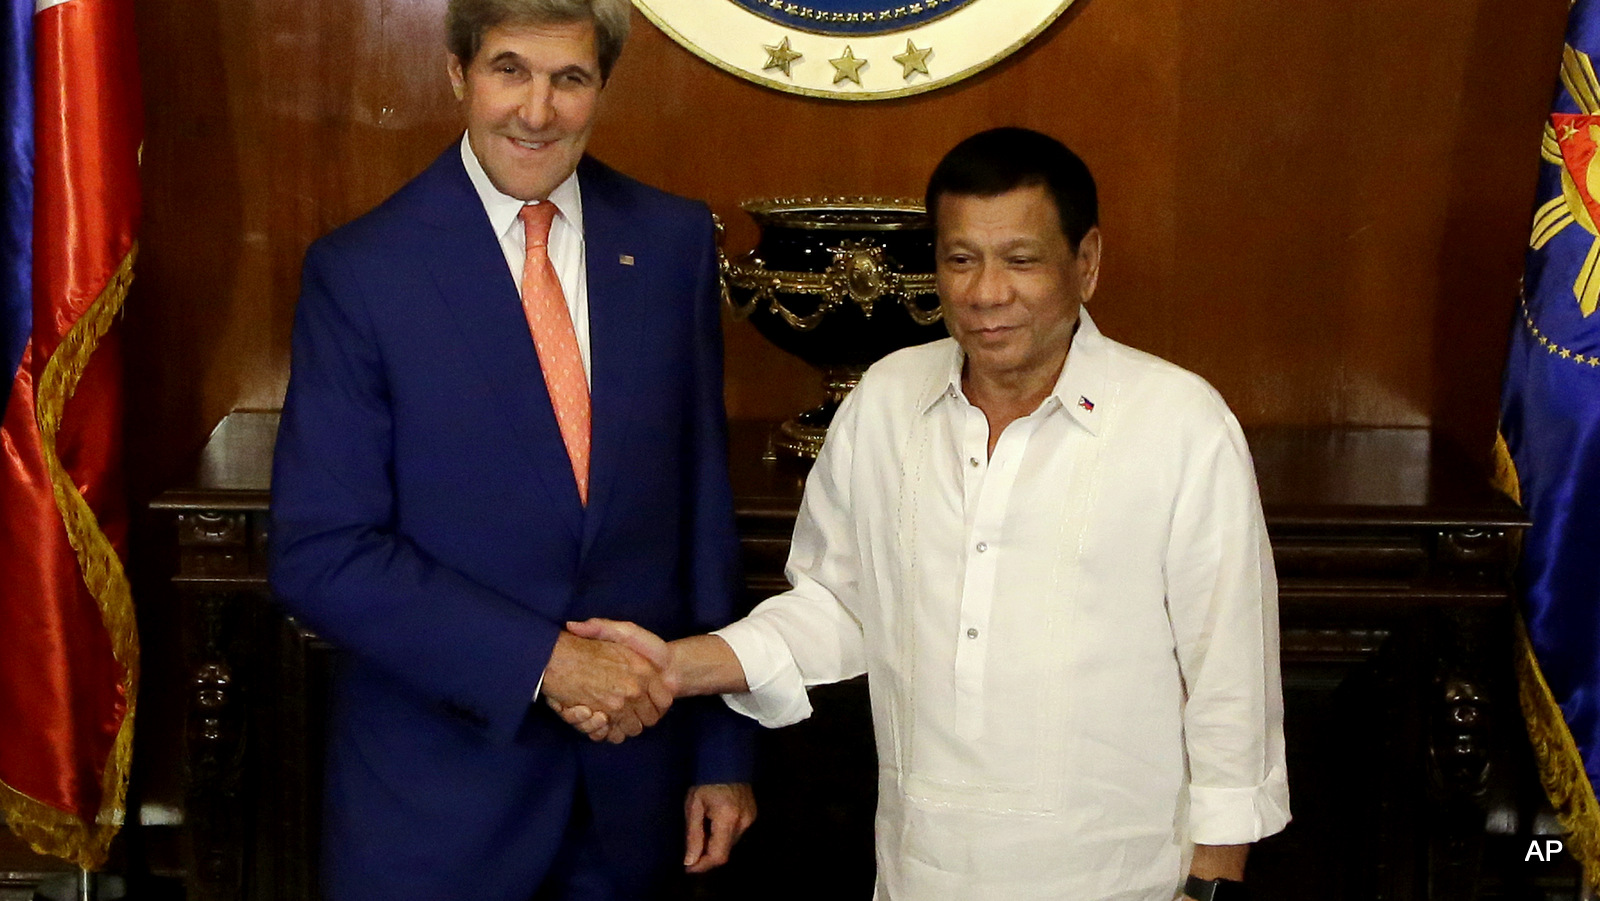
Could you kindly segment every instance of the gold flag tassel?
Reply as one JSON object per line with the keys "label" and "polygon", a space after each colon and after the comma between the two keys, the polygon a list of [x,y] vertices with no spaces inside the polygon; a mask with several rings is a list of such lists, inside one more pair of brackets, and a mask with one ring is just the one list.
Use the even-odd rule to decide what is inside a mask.
{"label": "gold flag tassel", "polygon": [[131,754],[139,667],[139,652],[132,595],[121,559],[58,457],[57,440],[64,409],[73,395],[90,358],[124,306],[133,277],[133,265],[139,249],[136,241],[105,288],[70,330],[46,364],[37,391],[36,419],[42,441],[43,457],[51,479],[55,501],[78,560],[84,582],[97,604],[116,659],[123,669],[122,688],[127,707],[102,776],[102,805],[92,824],[0,785],[0,805],[12,830],[39,852],[63,858],[91,871],[103,867],[112,840],[123,822]]}
{"label": "gold flag tassel", "polygon": [[[1545,793],[1567,834],[1567,849],[1582,866],[1587,885],[1600,891],[1600,806],[1573,736],[1539,666],[1520,610],[1515,617],[1514,655],[1519,701]],[[1493,485],[1513,500],[1521,504],[1519,476],[1503,436],[1497,433],[1494,450]]]}

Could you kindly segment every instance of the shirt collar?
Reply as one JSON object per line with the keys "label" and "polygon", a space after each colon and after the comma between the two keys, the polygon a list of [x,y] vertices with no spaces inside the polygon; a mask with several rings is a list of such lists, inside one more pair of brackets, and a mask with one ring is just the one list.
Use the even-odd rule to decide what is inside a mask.
{"label": "shirt collar", "polygon": [[[490,180],[464,134],[460,146],[463,164],[489,219],[496,236],[503,237],[509,233],[518,220],[524,201],[500,192]],[[577,175],[575,170],[550,193],[548,201],[554,203],[561,218],[581,237],[583,233],[583,213]]]}
{"label": "shirt collar", "polygon": [[1065,364],[1052,394],[1057,398],[1065,411],[1092,435],[1098,435],[1101,422],[1109,409],[1112,398],[1106,388],[1106,371],[1109,354],[1109,342],[1098,329],[1087,308],[1080,308],[1078,328]]}
{"label": "shirt collar", "polygon": [[[1111,399],[1104,390],[1106,379],[1105,369],[1109,342],[1098,329],[1086,308],[1079,308],[1079,323],[1064,365],[1054,387],[1043,403],[1056,400],[1057,405],[1091,434],[1098,434],[1100,422],[1106,411],[1102,404]],[[948,360],[943,379],[932,379],[920,400],[919,408],[925,413],[941,400],[954,400],[963,396],[960,380],[965,357],[958,343],[950,340]]]}
{"label": "shirt collar", "polygon": [[941,400],[953,400],[961,396],[961,373],[964,361],[964,355],[958,342],[951,338],[946,343],[946,363],[942,377],[931,378],[919,400],[918,408],[921,412],[926,413]]}

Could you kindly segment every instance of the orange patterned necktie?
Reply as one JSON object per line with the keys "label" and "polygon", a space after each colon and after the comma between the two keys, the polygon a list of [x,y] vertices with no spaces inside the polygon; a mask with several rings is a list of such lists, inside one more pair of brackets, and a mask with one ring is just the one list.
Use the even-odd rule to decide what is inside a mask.
{"label": "orange patterned necktie", "polygon": [[581,501],[587,503],[591,430],[590,397],[571,314],[547,251],[549,232],[557,210],[552,202],[523,205],[520,215],[525,231],[526,251],[521,289],[522,306],[534,343],[554,411],[571,463]]}

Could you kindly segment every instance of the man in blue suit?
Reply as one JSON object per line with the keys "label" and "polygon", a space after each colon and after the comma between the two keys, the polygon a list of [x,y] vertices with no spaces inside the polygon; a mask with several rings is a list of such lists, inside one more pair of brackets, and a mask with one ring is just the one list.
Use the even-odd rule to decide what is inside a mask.
{"label": "man in blue suit", "polygon": [[[721,705],[678,705],[655,667],[624,647],[575,637],[562,624],[595,616],[636,621],[664,635],[692,635],[727,623],[736,587],[737,547],[727,475],[713,225],[706,207],[643,186],[583,155],[598,100],[628,30],[628,0],[450,0],[450,78],[467,117],[465,138],[378,208],[315,243],[307,253],[273,480],[273,585],[285,606],[343,651],[333,693],[323,850],[325,894],[331,899],[625,899],[661,897],[674,870],[715,867],[752,818],[749,734]],[[635,739],[624,744],[589,743],[545,706],[598,706]],[[662,827],[687,814],[687,835]]]}

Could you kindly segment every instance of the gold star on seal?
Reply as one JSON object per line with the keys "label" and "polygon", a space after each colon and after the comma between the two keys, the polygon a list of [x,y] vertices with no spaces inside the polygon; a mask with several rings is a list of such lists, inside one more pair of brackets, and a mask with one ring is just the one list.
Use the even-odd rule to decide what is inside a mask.
{"label": "gold star on seal", "polygon": [[836,69],[833,83],[837,84],[847,79],[854,82],[859,86],[862,84],[859,72],[868,60],[855,58],[851,47],[847,45],[842,56],[828,61]]}
{"label": "gold star on seal", "polygon": [[792,78],[791,66],[796,61],[802,58],[803,54],[791,49],[789,37],[785,36],[777,45],[762,45],[768,55],[764,70],[778,69],[782,71],[785,76]]}
{"label": "gold star on seal", "polygon": [[908,39],[905,52],[891,57],[903,67],[903,78],[908,81],[914,73],[930,74],[926,60],[932,52],[932,47],[919,49]]}

